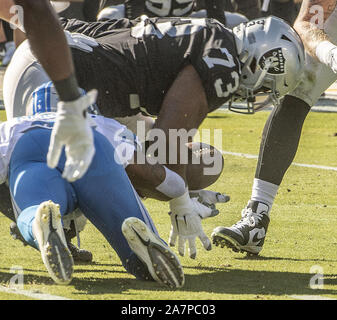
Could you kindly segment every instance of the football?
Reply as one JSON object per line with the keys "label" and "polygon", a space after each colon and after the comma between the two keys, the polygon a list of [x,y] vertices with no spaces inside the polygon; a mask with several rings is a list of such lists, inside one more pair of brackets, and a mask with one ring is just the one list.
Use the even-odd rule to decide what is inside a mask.
{"label": "football", "polygon": [[186,177],[187,177],[188,186],[190,190],[198,190],[203,189],[208,187],[217,181],[223,171],[224,161],[221,151],[210,145],[206,143],[196,142],[191,142],[186,144],[189,150],[189,163],[187,167]]}

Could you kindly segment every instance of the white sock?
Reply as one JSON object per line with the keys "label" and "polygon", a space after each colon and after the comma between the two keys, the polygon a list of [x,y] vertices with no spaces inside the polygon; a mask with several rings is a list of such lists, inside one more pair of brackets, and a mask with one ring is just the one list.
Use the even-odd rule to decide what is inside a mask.
{"label": "white sock", "polygon": [[251,200],[266,203],[269,207],[269,212],[272,206],[279,187],[278,185],[273,184],[269,182],[258,179],[255,178],[254,181],[252,191]]}

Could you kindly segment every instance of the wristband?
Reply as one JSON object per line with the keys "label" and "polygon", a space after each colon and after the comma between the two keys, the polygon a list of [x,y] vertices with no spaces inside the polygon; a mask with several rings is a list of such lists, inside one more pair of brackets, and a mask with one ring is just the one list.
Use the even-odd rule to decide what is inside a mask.
{"label": "wristband", "polygon": [[61,101],[68,102],[73,101],[79,98],[81,95],[78,85],[76,77],[73,73],[69,77],[63,80],[55,81],[53,81],[56,90],[59,96]]}
{"label": "wristband", "polygon": [[177,198],[181,196],[185,193],[185,183],[182,177],[173,171],[169,169],[164,166],[165,171],[166,175],[164,181],[154,189],[158,191],[170,198]]}

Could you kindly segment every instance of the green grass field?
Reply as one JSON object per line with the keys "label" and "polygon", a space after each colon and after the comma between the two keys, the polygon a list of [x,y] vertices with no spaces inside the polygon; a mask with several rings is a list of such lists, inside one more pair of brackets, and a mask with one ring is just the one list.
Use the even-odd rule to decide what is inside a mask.
{"label": "green grass field", "polygon": [[[88,224],[81,236],[82,247],[91,250],[94,256],[94,263],[87,265],[76,265],[73,280],[69,286],[58,286],[53,283],[43,265],[39,252],[11,239],[9,232],[9,219],[0,215],[0,285],[7,288],[12,275],[9,270],[14,266],[21,266],[24,271],[24,290],[49,294],[72,299],[167,300],[177,299],[181,300],[274,299],[295,299],[294,295],[299,296],[309,295],[332,298],[337,298],[337,192],[336,187],[337,171],[291,166],[280,189],[272,210],[270,226],[264,248],[259,257],[254,258],[232,252],[225,248],[215,247],[210,252],[206,252],[198,241],[198,255],[196,260],[191,260],[187,257],[181,258],[186,277],[186,284],[182,289],[174,291],[163,288],[153,282],[138,281],[125,272],[117,256],[105,240],[93,226]],[[209,236],[215,226],[224,225],[228,226],[239,220],[241,211],[249,199],[257,160],[228,155],[224,155],[225,168],[221,177],[211,189],[228,193],[231,197],[231,202],[217,206],[221,215],[203,222],[205,231]],[[311,113],[306,121],[299,150],[294,162],[337,167],[337,114]],[[265,111],[252,116],[247,116],[224,112],[210,114],[203,124],[203,128],[223,128],[223,150],[257,155],[263,126],[268,115]],[[151,214],[162,237],[167,240],[170,228],[167,204],[146,199],[145,204]],[[320,266],[324,276],[324,288],[315,290],[310,288],[310,280],[315,274],[311,273],[313,266]],[[29,299],[23,295],[0,292],[0,299]]]}

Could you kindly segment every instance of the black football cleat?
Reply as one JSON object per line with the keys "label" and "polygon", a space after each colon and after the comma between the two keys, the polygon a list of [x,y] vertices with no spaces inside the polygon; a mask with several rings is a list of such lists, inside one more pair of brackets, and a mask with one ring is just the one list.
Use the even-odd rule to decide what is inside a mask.
{"label": "black football cleat", "polygon": [[254,201],[249,201],[247,207],[242,210],[242,219],[232,226],[230,227],[226,227],[220,226],[214,229],[211,236],[213,242],[216,246],[221,245],[221,248],[225,246],[231,249],[235,252],[246,252],[255,255],[259,254],[262,249],[270,220],[269,217],[269,206],[265,203]]}

